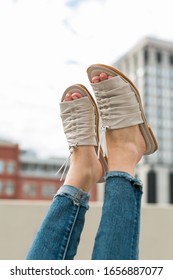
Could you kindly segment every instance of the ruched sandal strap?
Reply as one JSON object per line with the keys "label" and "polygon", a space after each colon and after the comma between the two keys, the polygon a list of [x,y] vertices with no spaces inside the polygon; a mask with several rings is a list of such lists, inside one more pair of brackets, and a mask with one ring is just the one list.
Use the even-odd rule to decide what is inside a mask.
{"label": "ruched sandal strap", "polygon": [[[128,127],[138,125],[145,140],[146,144],[146,149],[145,156],[154,153],[158,148],[158,144],[153,132],[146,119],[140,95],[137,89],[133,83],[121,72],[113,67],[101,64],[94,64],[87,69],[88,77],[95,94],[100,112],[102,121],[102,126],[111,129],[116,129]],[[112,76],[112,78],[96,83],[92,83],[92,78],[104,72]]]}

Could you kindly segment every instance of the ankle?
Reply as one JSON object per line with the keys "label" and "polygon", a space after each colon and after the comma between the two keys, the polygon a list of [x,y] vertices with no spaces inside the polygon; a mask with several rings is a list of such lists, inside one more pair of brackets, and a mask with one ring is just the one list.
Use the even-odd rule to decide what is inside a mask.
{"label": "ankle", "polygon": [[98,159],[95,150],[96,149],[92,146],[79,146],[72,154],[70,167],[65,180],[64,184],[66,184],[74,186],[80,188],[85,191],[89,192],[92,186],[96,184],[102,176],[102,167]]}
{"label": "ankle", "polygon": [[92,186],[96,183],[94,179],[93,178],[91,170],[87,167],[83,168],[82,167],[78,165],[73,165],[72,163],[69,170],[64,183],[66,185],[71,185],[78,188],[82,189],[84,191],[89,192]]}
{"label": "ankle", "polygon": [[133,128],[133,132],[131,128],[125,128],[127,129],[117,130],[107,131],[107,135],[108,157],[108,163],[109,171],[123,171],[129,173],[133,176],[134,176],[135,172],[135,168],[137,164],[141,159],[145,152],[146,148],[145,142],[139,130],[140,129]]}
{"label": "ankle", "polygon": [[146,148],[146,144],[144,139],[141,133],[138,125],[137,125],[129,127],[118,129],[111,130],[107,130],[106,134],[106,138],[108,146],[108,147],[112,148],[116,148],[123,149],[125,148],[130,151],[135,152],[137,151],[141,156],[144,154],[145,154]]}
{"label": "ankle", "polygon": [[108,149],[108,163],[109,171],[123,171],[129,173],[133,176],[135,172],[135,168],[137,164],[140,160],[142,156],[142,154],[140,154],[135,144],[133,143],[128,143],[124,144],[118,143],[120,144],[115,144],[114,147]]}

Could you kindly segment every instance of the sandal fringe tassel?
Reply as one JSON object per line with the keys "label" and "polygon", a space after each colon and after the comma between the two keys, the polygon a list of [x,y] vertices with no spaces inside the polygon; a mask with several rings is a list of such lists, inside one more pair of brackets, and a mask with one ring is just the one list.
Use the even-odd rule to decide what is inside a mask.
{"label": "sandal fringe tassel", "polygon": [[100,152],[102,146],[103,149],[103,154],[104,158],[106,154],[105,148],[106,150],[106,130],[108,127],[109,126],[105,126],[101,128],[100,140],[99,141],[98,146],[98,150],[97,155],[99,160],[100,158]]}
{"label": "sandal fringe tassel", "polygon": [[77,148],[78,144],[74,144],[76,145],[70,147],[69,150],[70,150],[70,154],[59,169],[58,170],[55,175],[57,176],[60,172],[62,170],[63,170],[62,174],[60,178],[60,181],[62,181],[66,172],[68,166],[70,161],[71,156],[74,150]]}

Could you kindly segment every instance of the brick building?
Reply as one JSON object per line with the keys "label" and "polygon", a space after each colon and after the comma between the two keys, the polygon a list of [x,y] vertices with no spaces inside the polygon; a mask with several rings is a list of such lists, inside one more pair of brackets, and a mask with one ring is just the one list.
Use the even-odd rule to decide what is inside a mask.
{"label": "brick building", "polygon": [[[60,181],[60,177],[55,176],[56,172],[62,164],[64,162],[64,158],[51,158],[43,159],[39,158],[33,151],[21,151],[18,145],[13,143],[4,141],[0,141],[0,199],[22,199],[43,200],[52,199],[57,190],[63,183],[63,181]],[[97,200],[97,186],[92,187],[91,200]]]}

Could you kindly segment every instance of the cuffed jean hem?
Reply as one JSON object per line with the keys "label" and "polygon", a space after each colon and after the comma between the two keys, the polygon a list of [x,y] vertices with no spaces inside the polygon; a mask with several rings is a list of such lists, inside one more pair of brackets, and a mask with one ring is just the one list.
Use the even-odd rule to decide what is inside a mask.
{"label": "cuffed jean hem", "polygon": [[135,186],[139,188],[139,191],[140,189],[142,193],[143,185],[142,181],[138,178],[133,176],[126,172],[118,171],[110,171],[112,172],[107,172],[106,175],[106,181],[109,181],[109,179],[115,177],[113,178],[117,177],[127,179],[135,188]]}
{"label": "cuffed jean hem", "polygon": [[63,195],[68,197],[71,198],[76,205],[80,205],[88,209],[89,207],[88,205],[90,197],[89,193],[85,192],[82,190],[73,186],[69,185],[63,185],[58,191],[55,195],[54,198],[55,199],[58,195],[63,196]]}

